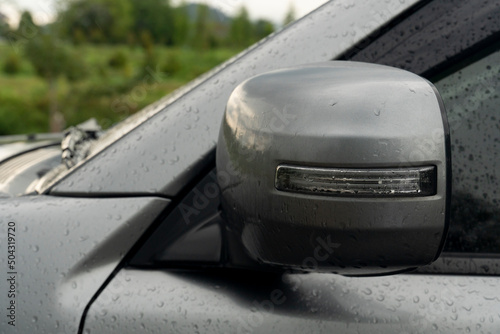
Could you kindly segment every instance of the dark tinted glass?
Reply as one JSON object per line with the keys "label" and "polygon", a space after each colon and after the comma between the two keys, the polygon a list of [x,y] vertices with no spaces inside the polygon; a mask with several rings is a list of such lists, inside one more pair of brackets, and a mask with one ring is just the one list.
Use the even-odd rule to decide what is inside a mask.
{"label": "dark tinted glass", "polygon": [[492,0],[479,1],[465,0],[435,0],[415,7],[343,55],[340,59],[346,59],[387,65],[402,68],[423,76],[434,82],[442,95],[449,118],[452,149],[452,159],[453,181],[450,228],[445,250],[451,252],[500,253],[500,180],[500,85],[500,58],[499,54],[500,28],[500,2]]}
{"label": "dark tinted glass", "polygon": [[500,216],[499,212],[500,198],[500,55],[497,51],[434,83],[443,97],[449,120],[452,150],[453,190],[451,220],[447,243],[445,247],[445,251],[476,252],[500,252]]}

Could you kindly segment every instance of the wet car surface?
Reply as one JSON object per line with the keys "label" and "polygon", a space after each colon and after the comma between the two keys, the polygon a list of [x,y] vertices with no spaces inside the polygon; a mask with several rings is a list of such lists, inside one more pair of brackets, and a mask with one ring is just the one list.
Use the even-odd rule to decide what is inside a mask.
{"label": "wet car surface", "polygon": [[[343,332],[454,333],[459,332],[496,333],[500,331],[499,262],[500,247],[498,178],[500,119],[498,115],[500,5],[491,0],[482,2],[408,1],[389,3],[333,1],[226,63],[182,90],[124,121],[92,143],[84,159],[69,169],[62,165],[43,173],[23,196],[5,195],[0,201],[3,230],[0,234],[1,245],[11,244],[6,228],[14,227],[16,263],[14,273],[17,292],[15,299],[2,298],[2,303],[15,300],[15,328],[4,315],[0,323],[0,333],[16,333],[239,332],[245,333],[292,332]],[[441,257],[431,265],[419,269],[417,273],[378,277],[348,277],[331,274],[271,274],[262,272],[190,267],[144,262],[137,256],[171,214],[215,166],[215,151],[222,117],[229,97],[234,88],[249,77],[283,67],[338,59],[359,61],[399,67],[422,76],[433,83],[442,95],[449,119],[453,174],[449,235]],[[3,278],[0,288],[2,294],[10,289],[10,282]],[[2,268],[7,266],[9,253],[0,254]],[[418,147],[424,152],[430,145],[423,141]],[[52,150],[44,162],[54,159]],[[372,154],[383,154],[384,147],[382,143],[379,151]],[[385,117],[382,111],[373,117]]]}

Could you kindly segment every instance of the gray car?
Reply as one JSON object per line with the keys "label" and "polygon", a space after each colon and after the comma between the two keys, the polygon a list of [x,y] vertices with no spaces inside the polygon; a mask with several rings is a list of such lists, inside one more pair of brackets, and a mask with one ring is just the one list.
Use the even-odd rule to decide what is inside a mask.
{"label": "gray car", "polygon": [[0,333],[433,333],[500,333],[500,172],[500,99],[500,4],[496,1],[428,1],[408,0],[392,2],[359,1],[332,1],[247,50],[196,81],[104,132],[91,122],[72,128],[59,137],[6,138],[0,149],[0,265],[2,269]]}

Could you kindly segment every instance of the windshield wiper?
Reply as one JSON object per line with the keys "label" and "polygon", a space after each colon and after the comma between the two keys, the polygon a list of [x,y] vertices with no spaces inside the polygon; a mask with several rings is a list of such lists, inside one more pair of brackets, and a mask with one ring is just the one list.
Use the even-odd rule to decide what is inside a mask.
{"label": "windshield wiper", "polygon": [[65,130],[64,134],[64,138],[61,143],[62,153],[62,161],[67,168],[70,169],[88,156],[93,141],[99,138],[102,133],[102,129],[93,117],[85,122]]}

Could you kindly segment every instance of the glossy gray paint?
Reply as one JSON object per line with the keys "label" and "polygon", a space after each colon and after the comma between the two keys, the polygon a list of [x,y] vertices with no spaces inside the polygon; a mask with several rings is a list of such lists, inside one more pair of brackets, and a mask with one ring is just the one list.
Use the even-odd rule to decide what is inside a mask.
{"label": "glossy gray paint", "polygon": [[[348,274],[373,274],[400,270],[430,263],[438,256],[445,236],[449,186],[448,174],[450,167],[445,110],[438,94],[428,81],[412,73],[385,66],[353,62],[328,62],[300,66],[270,72],[249,79],[236,88],[228,102],[218,142],[216,166],[222,192],[222,210],[231,229],[241,232],[242,242],[251,256],[264,263]],[[399,197],[353,196],[347,198],[334,195],[326,196],[278,191],[275,186],[276,167],[283,164],[302,167],[371,169],[437,166],[437,194],[430,196]]]}
{"label": "glossy gray paint", "polygon": [[234,277],[227,273],[221,274],[157,271],[122,270],[92,306],[84,328],[91,333],[295,333],[463,333],[498,333],[500,327],[499,304],[500,277],[423,275],[400,275],[387,277],[351,278],[329,274],[288,275],[273,277],[263,277],[255,273],[246,273]]}
{"label": "glossy gray paint", "polygon": [[[2,315],[0,319],[0,333],[76,333],[84,310],[93,296],[104,283],[125,255],[155,218],[168,204],[169,200],[154,198],[136,198],[92,199],[62,198],[51,196],[35,196],[0,200],[1,223],[0,242],[2,249],[0,256],[0,267],[4,270],[0,284],[2,307]],[[7,266],[7,222],[15,222],[17,287],[16,302],[17,308],[16,327],[7,324],[6,307],[8,289],[5,270]]]}
{"label": "glossy gray paint", "polygon": [[158,194],[169,197],[177,195],[184,185],[201,171],[200,162],[207,153],[215,147],[226,102],[233,89],[241,82],[252,76],[272,70],[295,65],[329,60],[337,56],[416,2],[410,0],[387,3],[371,1],[332,1],[286,29],[229,61],[204,78],[172,97],[159,102],[135,116],[106,135],[95,146],[90,158],[68,172],[62,174],[52,187],[48,185],[43,190],[57,195],[75,194],[88,196],[94,194]]}

